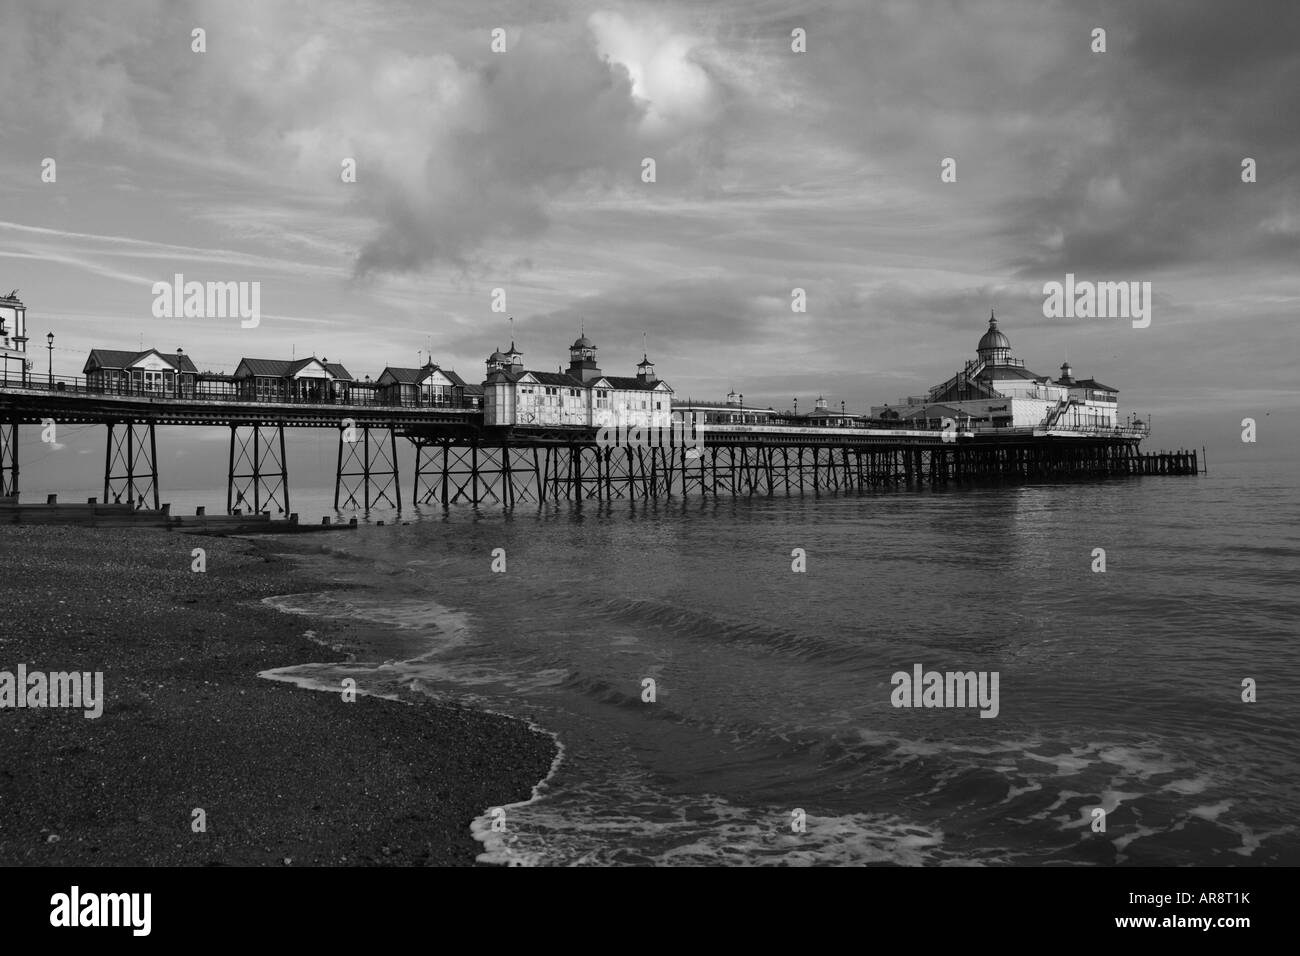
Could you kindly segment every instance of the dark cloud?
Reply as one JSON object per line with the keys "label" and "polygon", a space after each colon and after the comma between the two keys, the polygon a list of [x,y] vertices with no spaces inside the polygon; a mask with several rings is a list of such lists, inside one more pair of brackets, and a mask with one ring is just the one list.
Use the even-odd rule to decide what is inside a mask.
{"label": "dark cloud", "polygon": [[356,267],[360,275],[375,271],[409,271],[439,261],[464,266],[468,255],[490,238],[530,239],[542,234],[548,223],[547,200],[570,189],[607,187],[615,177],[632,178],[638,173],[637,125],[643,112],[633,100],[627,72],[603,60],[577,26],[561,37],[533,31],[508,53],[465,73],[466,90],[448,120],[455,126],[429,129],[423,181],[412,185],[384,175],[380,233],[362,249]]}

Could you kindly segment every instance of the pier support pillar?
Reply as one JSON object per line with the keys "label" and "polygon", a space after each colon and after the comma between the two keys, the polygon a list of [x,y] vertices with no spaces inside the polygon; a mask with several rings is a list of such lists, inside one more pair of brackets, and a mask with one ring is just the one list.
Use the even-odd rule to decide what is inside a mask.
{"label": "pier support pillar", "polygon": [[339,429],[338,462],[334,501],[334,506],[337,511],[342,500],[343,506],[355,510],[360,503],[368,514],[372,506],[385,503],[401,512],[400,478],[396,448],[396,430],[392,427],[376,427],[345,425]]}
{"label": "pier support pillar", "polygon": [[17,421],[0,422],[0,497],[16,497],[19,493],[18,427]]}
{"label": "pier support pillar", "polygon": [[153,510],[159,510],[159,498],[155,426],[151,423],[123,422],[108,422],[107,430],[103,501],[120,503],[124,500],[136,507],[145,508],[151,499]]}
{"label": "pier support pillar", "polygon": [[[431,468],[435,453],[445,444],[446,440],[436,441],[407,436],[415,453],[415,467],[412,488],[412,502],[417,505],[430,503],[436,499],[441,503],[445,503],[446,487],[446,468],[439,469]],[[440,483],[442,487],[442,495],[438,494]],[[445,453],[441,459],[445,462]]]}
{"label": "pier support pillar", "polygon": [[284,427],[282,423],[271,424],[256,422],[251,425],[231,424],[230,449],[228,480],[227,513],[251,507],[254,514],[260,513],[265,506],[275,505],[283,514],[289,514],[289,499]]}

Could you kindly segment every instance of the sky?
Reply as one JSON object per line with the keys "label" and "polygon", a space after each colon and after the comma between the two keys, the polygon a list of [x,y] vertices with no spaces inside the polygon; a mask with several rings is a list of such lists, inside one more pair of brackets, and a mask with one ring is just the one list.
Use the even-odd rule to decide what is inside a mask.
{"label": "sky", "polygon": [[[0,284],[26,301],[37,369],[45,371],[44,334],[55,332],[54,374],[79,375],[90,347],[184,349],[203,370],[232,371],[241,357],[326,357],[360,377],[432,360],[476,381],[490,352],[515,340],[529,369],[556,370],[581,329],[596,343],[603,371],[630,376],[644,349],[679,396],[719,400],[733,388],[751,405],[807,409],[818,395],[856,411],[924,392],[971,359],[991,310],[1030,370],[1054,376],[1062,362],[1119,390],[1121,412],[1153,417],[1151,448],[1211,445],[1213,458],[1288,457],[1300,446],[1297,313],[1300,306],[1300,5],[1290,0],[1069,0],[844,0],[840,2],[358,2],[351,0],[0,2]],[[189,281],[260,282],[262,316],[255,329],[233,318],[155,318],[153,284],[179,273]],[[1152,283],[1152,320],[1046,317],[1043,286],[1071,273],[1080,281]],[[1259,421],[1257,445],[1239,441],[1244,416]],[[1243,159],[1255,160],[1255,182],[1242,182]],[[792,312],[793,289],[806,295],[806,312]],[[44,160],[55,160],[55,181],[42,181]],[[955,181],[940,176],[945,158],[955,161]]]}

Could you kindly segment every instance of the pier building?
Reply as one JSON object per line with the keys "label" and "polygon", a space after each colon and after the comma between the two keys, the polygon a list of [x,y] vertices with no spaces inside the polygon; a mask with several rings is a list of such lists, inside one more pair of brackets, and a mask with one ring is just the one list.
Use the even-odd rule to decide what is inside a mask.
{"label": "pier building", "polygon": [[484,383],[484,424],[489,426],[584,427],[614,426],[664,428],[671,425],[673,389],[656,375],[654,364],[644,354],[634,377],[605,375],[596,363],[596,345],[583,334],[571,345],[568,370],[545,372],[524,369],[521,354],[512,342],[509,352],[494,351],[486,361],[486,377]]}
{"label": "pier building", "polygon": [[18,290],[14,290],[0,298],[0,380],[22,384],[27,383],[32,364],[26,354],[26,307],[18,297]]}
{"label": "pier building", "polygon": [[88,386],[109,393],[139,393],[163,395],[193,395],[199,373],[191,358],[179,347],[174,355],[165,353],[153,348],[138,352],[96,348],[91,351],[82,370]]}
{"label": "pier building", "polygon": [[1076,432],[1094,432],[1122,427],[1118,406],[1118,390],[1090,378],[1076,379],[1068,362],[1061,365],[1057,379],[1028,370],[1023,360],[1013,357],[1011,344],[992,313],[986,330],[977,344],[976,356],[950,378],[930,389],[928,395],[909,397],[899,406],[874,406],[872,417],[932,420],[947,417],[968,425],[977,432],[1005,429],[1031,429]]}
{"label": "pier building", "polygon": [[302,402],[328,402],[337,399],[346,399],[353,378],[343,365],[314,357],[297,360],[242,358],[233,375],[237,393],[242,398],[258,401],[275,399]]}
{"label": "pier building", "polygon": [[470,385],[453,370],[440,368],[430,358],[423,367],[417,368],[387,366],[376,380],[376,399],[380,404],[431,407],[481,407],[483,393],[482,385]]}

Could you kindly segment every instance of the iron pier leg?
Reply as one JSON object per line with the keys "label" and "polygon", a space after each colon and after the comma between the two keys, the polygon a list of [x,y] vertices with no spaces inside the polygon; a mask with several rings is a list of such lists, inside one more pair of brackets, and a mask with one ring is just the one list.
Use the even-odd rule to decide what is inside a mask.
{"label": "iron pier leg", "polygon": [[0,423],[0,496],[17,498],[19,494],[19,460],[18,423],[16,419],[7,423]]}
{"label": "iron pier leg", "polygon": [[[232,514],[234,505],[235,473],[235,455],[237,426],[232,422],[230,429],[228,483],[227,506],[227,514]],[[106,476],[105,491],[105,502],[108,502],[108,485]]]}

